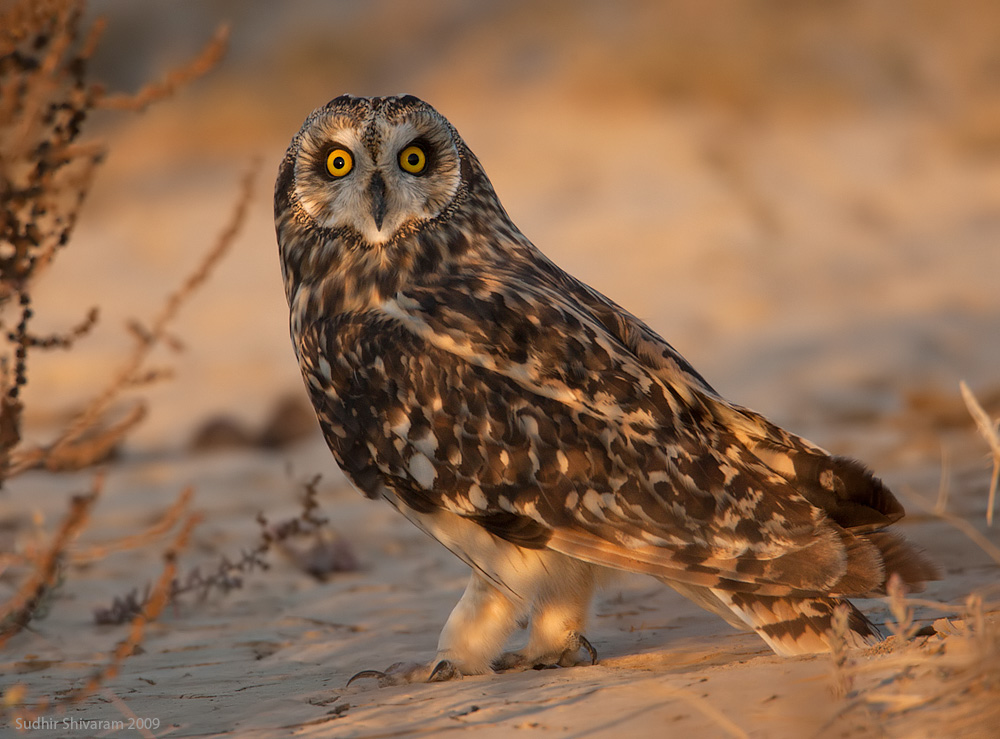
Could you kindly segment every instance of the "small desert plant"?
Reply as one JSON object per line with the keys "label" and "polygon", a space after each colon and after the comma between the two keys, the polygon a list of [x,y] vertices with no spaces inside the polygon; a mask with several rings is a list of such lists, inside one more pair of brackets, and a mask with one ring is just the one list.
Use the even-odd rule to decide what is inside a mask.
{"label": "small desert plant", "polygon": [[[891,735],[923,737],[952,736],[993,737],[1000,722],[1000,603],[985,601],[985,593],[996,592],[995,586],[969,595],[964,604],[956,605],[907,597],[895,575],[889,583],[887,600],[892,619],[887,625],[892,635],[885,643],[872,649],[872,660],[853,659],[840,644],[833,645],[833,674],[836,692],[845,701],[834,722],[861,711],[869,724],[876,723]],[[988,495],[987,524],[991,525],[1000,454],[997,438],[998,422],[991,419],[964,382],[960,392],[978,431],[990,444],[994,466]],[[966,519],[947,511],[947,489],[943,486],[935,506],[912,494],[908,497],[927,513],[935,516],[958,529],[1000,566],[1000,550]],[[937,618],[931,627],[920,628],[914,616],[917,606],[951,615],[947,618]],[[835,618],[835,633],[840,622]]]}
{"label": "small desert plant", "polygon": [[0,483],[32,466],[43,465],[51,469],[83,468],[103,458],[145,414],[145,406],[138,402],[119,420],[109,425],[104,418],[112,402],[125,390],[157,378],[144,364],[150,350],[164,338],[165,328],[191,290],[201,283],[233,238],[222,238],[213,258],[171,298],[150,329],[135,329],[136,349],[114,378],[54,440],[42,447],[22,449],[23,388],[28,381],[30,356],[35,351],[67,350],[91,329],[99,317],[96,307],[83,311],[79,324],[55,335],[41,336],[30,330],[35,313],[31,290],[60,250],[66,247],[106,147],[100,143],[79,141],[87,117],[98,108],[140,110],[212,68],[223,53],[227,33],[224,27],[189,66],[171,72],[163,82],[148,85],[133,96],[107,94],[103,87],[88,80],[86,67],[105,25],[97,20],[80,41],[83,0],[51,0],[36,2],[22,0],[13,4],[4,14],[0,39],[0,330],[4,340],[0,347]]}
{"label": "small desert plant", "polygon": [[[135,346],[105,387],[96,389],[91,401],[47,444],[26,448],[22,433],[24,410],[22,390],[30,378],[30,360],[35,351],[66,351],[87,334],[99,317],[97,308],[82,310],[80,323],[54,335],[39,335],[32,330],[35,309],[32,289],[61,250],[69,246],[80,211],[106,149],[102,143],[80,141],[87,117],[97,109],[141,110],[214,67],[225,49],[227,30],[222,27],[197,58],[133,95],[110,94],[88,79],[88,63],[105,26],[101,19],[82,31],[83,0],[22,0],[5,4],[0,12],[0,486],[28,469],[39,466],[52,470],[86,468],[103,459],[145,415],[145,404],[138,400],[119,419],[109,423],[109,409],[124,391],[141,386],[161,376],[147,367],[148,354],[167,337],[167,328],[184,302],[206,279],[233,242],[243,222],[254,176],[248,174],[231,221],[194,271],[169,298],[147,329],[134,322]],[[0,560],[0,572],[15,585],[13,595],[0,606],[0,647],[50,607],[51,595],[72,560],[94,561],[112,550],[145,546],[172,529],[178,529],[165,553],[163,572],[138,611],[130,614],[131,630],[106,663],[79,688],[59,699],[63,704],[80,700],[117,672],[122,661],[136,650],[148,622],[155,619],[170,598],[178,553],[183,549],[198,518],[188,512],[191,493],[186,490],[155,524],[143,532],[82,551],[73,551],[74,541],[85,525],[102,488],[103,473],[97,474],[89,491],[71,497],[60,525],[48,536],[43,531]],[[25,688],[16,684],[4,693],[0,713],[25,705]],[[29,714],[51,708],[51,698],[41,698]]]}
{"label": "small desert plant", "polygon": [[[168,602],[177,605],[184,596],[194,595],[197,600],[205,600],[213,591],[224,594],[243,586],[244,577],[256,571],[269,569],[268,555],[276,549],[287,556],[295,567],[323,582],[331,573],[357,570],[358,563],[348,543],[329,528],[327,519],[318,515],[318,484],[321,479],[318,475],[303,484],[304,492],[300,500],[301,508],[297,515],[272,525],[261,512],[256,519],[261,530],[257,542],[234,559],[222,556],[207,574],[198,566],[171,581],[168,591]],[[110,607],[95,610],[94,617],[97,624],[121,624],[142,613],[157,591],[148,582],[142,590],[136,588],[122,596],[115,597]],[[304,549],[294,543],[303,540],[308,544]]]}

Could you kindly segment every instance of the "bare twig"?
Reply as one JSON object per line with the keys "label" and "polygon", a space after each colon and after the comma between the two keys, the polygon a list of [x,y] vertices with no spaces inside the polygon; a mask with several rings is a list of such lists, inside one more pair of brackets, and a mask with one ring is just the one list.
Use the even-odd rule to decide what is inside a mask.
{"label": "bare twig", "polygon": [[935,514],[939,515],[947,510],[948,499],[950,494],[949,481],[949,468],[947,451],[942,445],[941,454],[942,455],[941,472],[939,482],[938,496],[933,509]]}
{"label": "bare twig", "polygon": [[[63,706],[81,702],[118,674],[124,661],[135,653],[144,636],[146,627],[157,619],[170,599],[170,590],[176,574],[178,554],[187,546],[192,530],[201,518],[196,513],[188,516],[171,545],[164,554],[164,568],[142,611],[133,616],[128,636],[118,644],[108,663],[93,673],[81,687],[59,697],[58,704]],[[18,716],[28,722],[46,711],[53,705],[53,698],[45,696],[30,709],[20,708]],[[0,715],[23,704],[26,692],[21,686],[14,686],[14,698],[5,694],[5,702],[0,705]]]}
{"label": "bare twig", "polygon": [[934,505],[927,502],[918,494],[904,486],[899,489],[907,499],[917,504],[924,512],[937,517],[953,526],[960,531],[980,548],[1000,566],[1000,548],[994,544],[968,521],[946,510],[938,511]]}
{"label": "bare twig", "polygon": [[913,613],[906,600],[905,586],[899,574],[894,572],[890,577],[887,583],[887,595],[890,611],[896,621],[889,622],[888,626],[893,635],[904,641],[910,641],[918,629],[914,622]]}
{"label": "bare twig", "polygon": [[203,76],[217,65],[226,51],[230,30],[229,25],[223,24],[216,31],[212,38],[201,51],[197,57],[184,66],[170,71],[164,80],[148,84],[134,95],[116,94],[98,99],[98,106],[113,109],[141,112],[153,103],[173,95],[178,89]]}
{"label": "bare twig", "polygon": [[[92,399],[55,441],[46,447],[19,451],[13,458],[7,474],[13,476],[48,458],[66,459],[83,436],[95,427],[121,392],[145,377],[143,366],[151,352],[166,335],[169,325],[176,317],[185,301],[205,282],[216,265],[229,250],[243,226],[260,163],[255,162],[243,178],[241,190],[229,222],[223,230],[213,248],[208,251],[196,268],[168,298],[149,329],[137,340],[132,353],[104,389]],[[104,441],[115,442],[128,429],[117,426],[111,428],[102,437]],[[97,442],[90,440],[91,446]]]}
{"label": "bare twig", "polygon": [[[199,601],[205,599],[214,591],[224,594],[242,587],[245,576],[259,570],[270,569],[267,557],[274,548],[286,555],[297,568],[323,582],[334,572],[355,571],[358,567],[358,562],[347,542],[329,527],[327,519],[319,515],[317,502],[319,474],[304,484],[305,492],[301,499],[301,509],[297,516],[271,525],[262,513],[256,516],[261,534],[252,548],[241,551],[238,558],[222,555],[213,568],[204,574],[201,567],[195,567],[170,584],[170,601],[177,604],[183,596],[194,594]],[[132,618],[144,608],[151,596],[151,589],[148,584],[143,588],[134,588],[122,596],[116,596],[109,607],[95,609],[94,614],[95,622],[106,625],[120,624]],[[291,540],[305,537],[312,545],[301,550],[291,546]]]}
{"label": "bare twig", "polygon": [[834,611],[832,622],[831,656],[833,660],[836,692],[841,697],[846,697],[852,694],[853,680],[848,656],[849,610],[847,604],[840,604]]}
{"label": "bare twig", "polygon": [[960,388],[963,399],[979,431],[990,447],[993,460],[993,467],[987,506],[987,524],[992,527],[998,483],[1000,479],[1000,420],[994,421],[990,419],[988,415],[964,381],[960,381]]}
{"label": "bare twig", "polygon": [[188,508],[193,494],[193,488],[189,486],[181,492],[176,501],[159,518],[155,523],[140,533],[128,536],[110,542],[90,546],[85,549],[70,550],[70,561],[74,564],[84,564],[101,560],[107,557],[110,553],[135,549],[146,546],[154,539],[162,535],[174,527]]}
{"label": "bare twig", "polygon": [[145,402],[137,401],[121,420],[102,428],[96,426],[88,430],[85,436],[56,450],[42,447],[34,447],[18,451],[12,471],[16,473],[38,466],[42,466],[51,471],[67,471],[83,469],[108,458],[118,443],[145,418],[147,411]]}
{"label": "bare twig", "polygon": [[130,720],[130,726],[136,727],[135,730],[139,732],[144,739],[156,739],[155,735],[148,729],[144,727],[144,722],[128,706],[120,697],[108,688],[101,689],[101,694],[117,708],[121,714]]}
{"label": "bare twig", "polygon": [[128,637],[119,643],[110,662],[90,678],[86,684],[68,696],[68,702],[77,702],[91,693],[105,681],[117,674],[123,661],[134,653],[136,648],[142,640],[146,626],[157,619],[170,599],[171,586],[176,576],[178,554],[186,547],[193,529],[200,520],[199,514],[191,514],[186,519],[173,542],[164,555],[164,568],[142,612],[133,618]]}
{"label": "bare twig", "polygon": [[95,477],[90,493],[74,496],[59,528],[48,545],[37,558],[32,573],[21,585],[11,599],[0,608],[0,647],[28,624],[43,597],[56,581],[60,564],[67,549],[86,523],[91,508],[99,496],[103,486],[103,475]]}

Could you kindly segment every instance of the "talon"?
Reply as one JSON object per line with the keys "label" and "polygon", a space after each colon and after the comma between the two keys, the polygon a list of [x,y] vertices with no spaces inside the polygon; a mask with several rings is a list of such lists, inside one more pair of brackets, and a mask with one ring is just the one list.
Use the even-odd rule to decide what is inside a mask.
{"label": "talon", "polygon": [[441,682],[459,678],[462,676],[460,671],[448,660],[440,660],[432,670],[427,682]]}
{"label": "talon", "polygon": [[581,634],[576,634],[582,648],[587,652],[591,659],[591,665],[596,665],[598,660],[596,651],[587,639]]}
{"label": "talon", "polygon": [[349,687],[351,683],[358,679],[369,678],[374,678],[380,680],[386,679],[387,675],[383,672],[375,670],[364,670],[357,673],[348,680],[345,687]]}
{"label": "talon", "polygon": [[584,650],[589,656],[591,665],[597,664],[597,654],[595,649],[583,635],[577,632],[571,632],[567,639],[567,647],[560,657],[557,662],[559,666],[568,667],[585,664],[584,660],[580,660],[578,655],[580,650]]}

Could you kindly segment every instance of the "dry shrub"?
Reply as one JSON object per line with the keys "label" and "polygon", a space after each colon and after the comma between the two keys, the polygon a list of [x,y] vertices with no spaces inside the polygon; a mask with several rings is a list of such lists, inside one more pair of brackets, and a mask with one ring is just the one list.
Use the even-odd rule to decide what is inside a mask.
{"label": "dry shrub", "polygon": [[[101,461],[145,417],[145,404],[139,399],[112,421],[112,406],[125,392],[163,377],[146,366],[151,350],[169,340],[168,328],[189,296],[202,285],[231,246],[244,221],[256,169],[247,174],[230,222],[184,283],[172,293],[147,328],[133,322],[134,347],[105,387],[96,388],[91,401],[48,444],[26,448],[21,437],[24,408],[21,391],[30,378],[30,357],[37,351],[66,351],[87,335],[98,319],[97,308],[82,309],[79,324],[47,337],[33,332],[33,288],[57,254],[70,244],[76,221],[106,147],[100,142],[80,142],[83,124],[95,109],[141,110],[210,70],[224,53],[227,31],[221,28],[196,59],[132,95],[110,94],[87,78],[87,65],[104,29],[103,19],[82,30],[83,0],[22,0],[5,3],[0,11],[0,486],[33,466],[50,470],[83,469]],[[51,535],[37,531],[34,540],[22,536],[19,553],[3,555],[0,570],[15,586],[13,596],[0,606],[0,647],[46,611],[69,562],[95,562],[113,551],[145,547],[175,531],[165,552],[163,571],[138,610],[129,614],[130,630],[106,662],[80,688],[59,697],[59,706],[84,699],[117,673],[123,660],[137,650],[147,624],[156,619],[171,597],[178,553],[185,547],[198,517],[189,513],[191,490],[187,490],[146,530],[108,543],[76,549],[73,542],[86,525],[102,487],[104,473],[100,473],[87,493],[71,497],[61,523]],[[52,698],[36,699],[32,710],[25,710],[28,698],[24,686],[15,685],[4,692],[0,714],[16,710],[25,718],[53,708]]]}
{"label": "dry shrub", "polygon": [[[101,460],[145,416],[145,406],[139,401],[114,424],[105,419],[110,406],[125,389],[148,383],[159,376],[143,365],[151,349],[165,338],[165,328],[183,301],[203,280],[231,243],[234,233],[225,233],[202,267],[169,300],[150,330],[135,330],[136,350],[112,380],[48,446],[30,449],[20,449],[23,408],[20,390],[28,382],[30,354],[37,350],[67,350],[90,330],[98,318],[97,308],[88,309],[78,325],[53,336],[40,336],[32,332],[32,287],[61,248],[67,246],[95,172],[107,149],[100,142],[79,143],[83,123],[96,108],[141,109],[173,92],[178,86],[203,74],[217,62],[225,47],[226,31],[223,27],[192,63],[168,74],[165,81],[149,84],[133,96],[107,94],[101,86],[87,80],[87,63],[98,42],[105,23],[97,20],[80,43],[83,0],[32,1],[14,2],[0,21],[0,161],[0,327],[5,341],[0,350],[0,483],[32,466],[43,465],[52,470],[80,469]],[[240,217],[229,230],[239,229]]]}
{"label": "dry shrub", "polygon": [[14,596],[0,607],[0,647],[27,625],[33,616],[39,612],[44,599],[55,584],[60,572],[65,552],[80,531],[85,526],[92,507],[99,495],[101,487],[101,477],[97,477],[90,493],[72,497],[66,515],[50,541],[27,554],[24,559],[30,566]]}
{"label": "dry shrub", "polygon": [[[331,574],[357,570],[358,562],[347,542],[329,527],[327,519],[318,515],[318,486],[320,479],[318,475],[305,483],[298,515],[272,525],[261,512],[257,518],[260,529],[259,538],[254,546],[241,552],[235,560],[223,555],[206,575],[200,567],[194,567],[183,576],[174,578],[169,585],[168,600],[177,606],[185,596],[193,595],[199,601],[204,601],[212,592],[224,593],[243,587],[244,577],[258,570],[267,570],[270,566],[267,557],[273,549],[279,551],[298,569],[320,581],[325,581]],[[136,588],[124,595],[115,597],[109,607],[96,609],[93,614],[97,624],[121,624],[142,613],[157,591],[148,583],[142,590]]]}
{"label": "dry shrub", "polygon": [[[897,577],[893,575],[888,588],[888,604],[893,619],[888,625],[892,637],[868,651],[866,660],[848,655],[842,645],[833,649],[833,672],[836,693],[846,701],[828,729],[857,713],[864,714],[867,725],[879,725],[888,735],[911,737],[994,737],[1000,724],[1000,602],[988,602],[984,595],[997,590],[995,585],[970,594],[964,604],[957,605],[907,598]],[[978,431],[990,445],[994,466],[988,495],[987,522],[991,526],[1000,453],[997,443],[998,422],[990,418],[964,382],[960,392]],[[907,496],[924,510],[955,527],[988,555],[1000,568],[1000,550],[970,522],[946,510],[947,491],[943,489],[935,506],[912,494]],[[954,615],[934,620],[932,628],[920,629],[914,615],[917,606]]]}
{"label": "dry shrub", "polygon": [[19,717],[25,722],[29,722],[54,707],[64,707],[84,700],[100,688],[103,684],[117,675],[123,662],[137,651],[145,632],[146,626],[157,619],[166,605],[170,602],[170,585],[175,579],[177,554],[186,547],[192,531],[198,520],[198,515],[189,515],[177,532],[172,543],[163,555],[164,567],[142,610],[131,616],[128,636],[120,641],[106,663],[91,674],[81,686],[61,695],[56,702],[49,696],[43,696],[29,708],[23,706],[27,691],[19,683],[6,691],[0,704],[0,716],[9,711],[16,709]]}
{"label": "dry shrub", "polygon": [[[838,695],[844,699],[844,705],[827,728],[842,728],[845,722],[863,717],[866,725],[879,725],[887,735],[913,738],[950,736],[977,737],[993,736],[1000,719],[1000,603],[985,604],[979,595],[972,595],[958,612],[963,615],[949,619],[941,618],[934,621],[934,635],[907,640],[896,634],[862,656],[834,662],[834,676]],[[955,605],[910,601],[911,605],[917,604],[955,613]]]}

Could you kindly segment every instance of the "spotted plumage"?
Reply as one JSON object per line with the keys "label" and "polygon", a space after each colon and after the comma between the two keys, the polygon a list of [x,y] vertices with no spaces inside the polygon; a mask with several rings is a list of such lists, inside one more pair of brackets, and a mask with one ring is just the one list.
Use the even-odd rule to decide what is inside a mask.
{"label": "spotted plumage", "polygon": [[[552,263],[524,237],[506,214],[478,161],[446,119],[416,97],[365,98],[341,96],[308,117],[280,166],[275,193],[275,219],[295,351],[327,442],[347,477],[369,498],[383,498],[473,567],[469,588],[447,622],[433,663],[407,671],[405,679],[448,676],[543,663],[571,664],[594,652],[582,634],[592,590],[611,569],[649,573],[735,625],[752,628],[780,655],[829,650],[831,618],[838,604],[848,608],[851,639],[859,645],[878,639],[877,629],[845,598],[882,593],[892,572],[913,588],[935,575],[932,565],[887,527],[904,513],[890,491],[857,462],[832,455],[718,395],[684,358],[642,321]],[[527,647],[517,653],[501,653],[510,633],[525,618],[532,624]]]}

